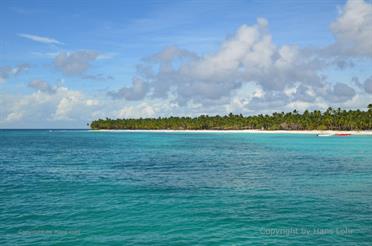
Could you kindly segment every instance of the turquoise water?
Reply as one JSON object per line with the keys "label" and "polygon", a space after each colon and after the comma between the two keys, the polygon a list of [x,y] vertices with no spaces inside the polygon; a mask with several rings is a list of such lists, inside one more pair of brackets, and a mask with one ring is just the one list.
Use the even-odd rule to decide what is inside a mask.
{"label": "turquoise water", "polygon": [[140,244],[157,245],[201,245],[294,244],[367,245],[372,242],[372,137],[363,136],[319,138],[313,135],[203,133],[120,133],[77,131],[19,130],[1,130],[0,138],[0,245],[50,245],[56,243],[60,245],[136,245]]}

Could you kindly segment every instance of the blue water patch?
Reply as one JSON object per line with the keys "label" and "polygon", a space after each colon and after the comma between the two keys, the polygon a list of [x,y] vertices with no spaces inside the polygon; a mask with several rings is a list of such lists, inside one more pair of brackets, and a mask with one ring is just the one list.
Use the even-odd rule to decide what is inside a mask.
{"label": "blue water patch", "polygon": [[224,245],[270,244],[274,245],[365,244],[372,242],[372,136],[335,137],[321,138],[311,135],[291,134],[193,133],[102,132],[58,130],[0,130],[0,245],[33,245],[68,244],[174,245],[212,244]]}

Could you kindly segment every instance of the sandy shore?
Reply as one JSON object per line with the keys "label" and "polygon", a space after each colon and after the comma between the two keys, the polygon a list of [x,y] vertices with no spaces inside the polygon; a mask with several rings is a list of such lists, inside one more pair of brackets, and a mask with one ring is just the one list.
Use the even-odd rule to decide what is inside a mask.
{"label": "sandy shore", "polygon": [[328,130],[324,131],[316,130],[290,130],[292,131],[286,130],[107,130],[101,129],[103,130],[91,130],[89,131],[98,132],[148,132],[171,133],[178,133],[176,132],[183,133],[250,133],[273,134],[340,134],[363,135],[371,135],[372,137],[372,131],[334,131]]}

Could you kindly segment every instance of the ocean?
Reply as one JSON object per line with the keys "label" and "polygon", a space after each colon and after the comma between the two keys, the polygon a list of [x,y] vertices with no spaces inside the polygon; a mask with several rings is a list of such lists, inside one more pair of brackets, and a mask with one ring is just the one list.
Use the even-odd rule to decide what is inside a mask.
{"label": "ocean", "polygon": [[95,132],[83,130],[0,130],[0,245],[179,245],[246,245],[251,244],[296,245],[367,245],[372,243],[372,136],[328,137],[319,138],[314,135],[288,134],[204,133]]}

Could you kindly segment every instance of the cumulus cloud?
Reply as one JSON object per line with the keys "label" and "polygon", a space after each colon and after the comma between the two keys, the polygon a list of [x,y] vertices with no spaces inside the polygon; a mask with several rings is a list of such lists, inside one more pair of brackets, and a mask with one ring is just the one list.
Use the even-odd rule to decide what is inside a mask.
{"label": "cumulus cloud", "polygon": [[[289,105],[314,103],[323,105],[328,102],[341,103],[351,100],[355,97],[357,91],[349,85],[344,83],[331,84],[325,74],[327,69],[353,69],[357,61],[352,59],[372,55],[372,28],[372,5],[362,0],[349,0],[342,9],[339,16],[331,25],[331,29],[335,37],[335,42],[326,48],[312,49],[301,48],[295,45],[278,45],[274,43],[270,34],[268,20],[259,17],[255,25],[242,25],[236,32],[223,42],[215,52],[204,55],[196,54],[190,51],[171,46],[145,59],[137,68],[136,76],[141,78],[140,82],[135,80],[130,87],[124,87],[118,91],[109,94],[116,98],[121,97],[130,100],[140,100],[146,98],[171,98],[182,107],[194,103],[202,105],[206,108],[212,104],[217,105],[231,105],[233,99],[235,104],[244,105],[250,109]],[[236,92],[245,89],[247,84],[256,85],[262,92],[261,96],[256,96],[254,90],[250,91],[244,100],[232,97]],[[370,91],[369,85],[370,81],[366,81],[364,85],[366,92]]]}
{"label": "cumulus cloud", "polygon": [[269,91],[271,92],[266,92],[263,96],[257,97],[259,96],[255,96],[250,100],[249,105],[249,107],[255,110],[261,110],[269,108],[273,110],[280,108],[282,108],[288,104],[289,102],[289,98],[285,93],[276,91]]}
{"label": "cumulus cloud", "polygon": [[296,90],[294,94],[293,95],[293,101],[311,102],[313,102],[317,99],[316,98],[314,91],[310,88],[306,86],[302,85],[300,85]]}
{"label": "cumulus cloud", "polygon": [[30,65],[28,64],[21,64],[13,67],[11,66],[6,66],[0,67],[0,84],[6,81],[9,77],[14,76],[16,76],[29,69]]}
{"label": "cumulus cloud", "polygon": [[189,102],[193,101],[204,105],[226,101],[233,92],[240,89],[247,83],[255,83],[270,95],[279,94],[274,92],[278,92],[301,85],[318,90],[324,87],[324,78],[318,74],[323,64],[312,56],[305,57],[302,50],[295,46],[286,45],[278,46],[274,44],[268,30],[268,21],[260,17],[255,25],[251,26],[245,25],[241,26],[234,35],[222,43],[219,49],[214,53],[202,56],[186,50],[170,47],[145,59],[143,64],[139,65],[137,73],[144,79],[140,83],[136,81],[130,88],[125,87],[112,96],[128,98],[132,97],[138,100],[148,96],[152,98],[166,98],[170,95],[176,95],[177,102],[181,105],[185,105]]}
{"label": "cumulus cloud", "polygon": [[143,98],[145,96],[149,89],[148,84],[141,79],[139,78],[135,78],[132,83],[132,87],[124,87],[119,90],[115,92],[109,92],[108,94],[112,97],[116,99],[120,98],[124,98],[128,100],[139,100]]}
{"label": "cumulus cloud", "polygon": [[368,56],[372,56],[372,27],[372,4],[367,2],[363,0],[349,0],[341,10],[340,16],[331,24],[331,29],[336,39],[336,42],[333,46],[334,52],[339,53],[346,55]]}
{"label": "cumulus cloud", "polygon": [[47,83],[46,81],[40,80],[32,80],[28,85],[29,87],[40,91],[43,92],[50,94],[54,94],[56,92],[56,88],[54,88]]}
{"label": "cumulus cloud", "polygon": [[[1,91],[0,92],[0,127],[80,127],[84,127],[88,123],[95,119],[109,117],[113,118],[118,117],[128,117],[132,118],[145,117],[154,117],[160,115],[169,115],[174,106],[170,103],[166,103],[162,100],[156,100],[137,102],[122,103],[114,102],[110,99],[106,98],[103,94],[98,94],[93,97],[77,90],[70,89],[64,86],[55,86],[53,94],[38,89],[34,92],[30,94],[7,94]],[[45,88],[45,83],[31,83],[39,87]]]}
{"label": "cumulus cloud", "polygon": [[352,99],[356,94],[355,90],[351,87],[348,85],[344,83],[336,83],[333,87],[333,88],[328,91],[328,95],[327,97],[330,101],[335,102],[344,102]]}
{"label": "cumulus cloud", "polygon": [[81,50],[82,51],[70,52],[62,52],[57,55],[54,59],[54,64],[55,68],[62,72],[63,74],[68,75],[81,75],[89,69],[90,63],[96,60],[99,54],[95,51],[91,51]]}
{"label": "cumulus cloud", "polygon": [[0,125],[11,126],[40,126],[40,124],[53,124],[54,122],[69,121],[79,122],[81,128],[81,122],[92,120],[92,113],[99,108],[99,100],[91,98],[79,91],[69,89],[65,87],[61,86],[53,88],[53,94],[46,91],[50,87],[43,81],[35,81],[31,81],[29,85],[38,90],[29,95],[10,95],[0,94],[0,104],[5,107],[0,107]]}
{"label": "cumulus cloud", "polygon": [[353,68],[355,65],[353,61],[342,59],[336,58],[334,61],[335,64],[338,69],[343,70],[350,68]]}
{"label": "cumulus cloud", "polygon": [[68,90],[68,89],[63,87],[58,89],[61,97],[57,104],[56,109],[52,117],[53,120],[73,120],[82,116],[82,113],[88,109],[99,105],[98,101],[93,99],[89,99],[85,98],[81,92]]}
{"label": "cumulus cloud", "polygon": [[365,80],[363,86],[366,92],[370,94],[372,94],[372,77],[369,77],[369,78]]}
{"label": "cumulus cloud", "polygon": [[47,44],[59,44],[59,45],[63,44],[63,43],[53,38],[42,36],[35,35],[31,34],[27,34],[21,33],[17,36],[24,38],[37,42]]}
{"label": "cumulus cloud", "polygon": [[125,107],[122,108],[116,112],[117,117],[120,118],[138,118],[139,115],[138,112],[141,112],[141,116],[144,117],[155,117],[158,112],[158,111],[155,106],[145,102],[143,102],[141,103],[136,105],[132,105]]}

